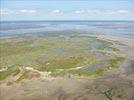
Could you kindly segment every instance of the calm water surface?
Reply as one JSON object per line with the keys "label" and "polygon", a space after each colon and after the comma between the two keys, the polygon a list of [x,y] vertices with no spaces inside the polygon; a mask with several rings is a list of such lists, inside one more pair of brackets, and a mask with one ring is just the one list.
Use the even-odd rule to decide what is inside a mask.
{"label": "calm water surface", "polygon": [[11,36],[15,34],[29,34],[35,33],[37,34],[41,32],[42,33],[44,33],[50,31],[54,32],[61,31],[75,30],[80,31],[87,31],[85,32],[89,34],[96,33],[103,34],[107,34],[119,36],[130,37],[134,37],[134,21],[2,21],[0,27],[0,36],[2,37],[7,36]]}

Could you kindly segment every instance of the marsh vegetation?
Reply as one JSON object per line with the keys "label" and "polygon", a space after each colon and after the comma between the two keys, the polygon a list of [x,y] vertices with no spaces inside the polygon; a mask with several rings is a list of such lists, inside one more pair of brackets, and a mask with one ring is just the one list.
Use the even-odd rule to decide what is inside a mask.
{"label": "marsh vegetation", "polygon": [[[52,77],[53,76],[63,76],[69,74],[80,76],[84,76],[88,77],[93,76],[95,77],[101,75],[106,71],[118,67],[119,62],[123,61],[126,58],[113,54],[116,52],[120,50],[116,49],[118,48],[112,47],[113,43],[108,41],[97,39],[99,38],[88,36],[77,36],[73,35],[75,36],[57,36],[41,37],[35,38],[31,37],[29,38],[9,39],[1,39],[0,46],[1,51],[0,58],[0,68],[3,69],[5,68],[6,70],[0,72],[0,79],[2,80],[6,78],[11,75],[17,75],[20,71],[22,66],[24,67],[22,68],[29,67],[30,67],[42,72],[51,72]],[[23,75],[23,77],[25,76],[27,75]]]}

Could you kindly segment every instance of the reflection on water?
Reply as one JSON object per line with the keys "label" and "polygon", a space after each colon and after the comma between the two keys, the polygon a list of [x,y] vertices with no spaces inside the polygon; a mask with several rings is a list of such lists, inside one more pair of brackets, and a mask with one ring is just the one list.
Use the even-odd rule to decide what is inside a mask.
{"label": "reflection on water", "polygon": [[20,21],[18,22],[1,22],[1,27],[0,36],[4,36],[16,34],[36,33],[43,32],[41,33],[48,31],[55,31],[72,30],[85,31],[89,33],[92,33],[107,34],[121,36],[134,37],[134,23],[133,21],[129,22],[131,21],[27,21],[29,22],[24,21]]}

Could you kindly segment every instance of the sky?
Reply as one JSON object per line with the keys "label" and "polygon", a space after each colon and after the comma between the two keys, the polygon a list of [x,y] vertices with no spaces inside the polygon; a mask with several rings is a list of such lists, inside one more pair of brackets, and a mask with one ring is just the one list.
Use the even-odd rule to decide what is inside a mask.
{"label": "sky", "polygon": [[0,13],[1,20],[134,20],[134,0],[1,0],[0,3],[1,6]]}

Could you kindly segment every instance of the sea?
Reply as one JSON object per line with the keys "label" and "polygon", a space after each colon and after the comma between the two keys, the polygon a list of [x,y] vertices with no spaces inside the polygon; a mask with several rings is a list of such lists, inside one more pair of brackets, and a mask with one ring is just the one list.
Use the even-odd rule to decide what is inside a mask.
{"label": "sea", "polygon": [[15,35],[19,35],[34,34],[32,33],[36,34],[43,33],[41,34],[48,32],[61,32],[70,31],[79,32],[79,31],[83,33],[84,35],[84,31],[87,34],[104,34],[117,36],[128,37],[134,38],[134,21],[101,21],[97,20],[93,21],[89,20],[80,21],[82,20],[68,21],[54,21],[45,21],[41,20],[43,21],[0,21],[0,37],[4,37],[8,36],[9,37]]}

